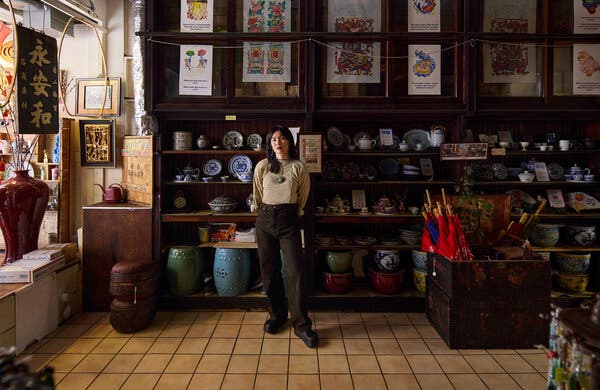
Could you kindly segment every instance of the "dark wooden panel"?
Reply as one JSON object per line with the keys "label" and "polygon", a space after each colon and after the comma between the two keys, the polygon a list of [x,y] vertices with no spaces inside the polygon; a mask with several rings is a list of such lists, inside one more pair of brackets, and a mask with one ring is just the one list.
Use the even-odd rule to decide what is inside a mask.
{"label": "dark wooden panel", "polygon": [[112,266],[118,262],[124,261],[145,262],[152,261],[152,208],[121,205],[113,207],[103,204],[83,208],[83,311],[109,311],[112,297],[109,293],[110,273]]}

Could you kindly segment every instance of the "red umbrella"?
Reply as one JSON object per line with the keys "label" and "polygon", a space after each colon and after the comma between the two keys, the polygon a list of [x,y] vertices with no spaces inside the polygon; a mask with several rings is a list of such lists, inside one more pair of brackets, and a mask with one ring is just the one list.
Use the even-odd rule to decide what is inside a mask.
{"label": "red umbrella", "polygon": [[427,213],[422,212],[424,219],[423,230],[421,244],[421,250],[425,252],[435,252],[435,246],[433,242],[432,243],[432,238],[430,232],[429,223],[430,225],[430,219]]}
{"label": "red umbrella", "polygon": [[461,225],[458,215],[454,214],[450,207],[449,211],[451,215],[451,223],[453,227],[457,241],[457,248],[460,253],[460,260],[473,260],[474,258]]}
{"label": "red umbrella", "polygon": [[437,213],[436,211],[437,216],[438,228],[440,233],[438,241],[436,243],[436,253],[452,259],[456,258],[455,257],[456,250],[455,250],[453,241],[449,231],[448,222],[446,218],[443,213],[441,206],[438,201]]}

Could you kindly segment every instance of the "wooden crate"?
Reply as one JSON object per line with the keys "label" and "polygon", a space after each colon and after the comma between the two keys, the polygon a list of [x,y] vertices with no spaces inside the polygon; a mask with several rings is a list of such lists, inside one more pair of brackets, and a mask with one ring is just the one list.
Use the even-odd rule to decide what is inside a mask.
{"label": "wooden crate", "polygon": [[550,312],[550,263],[543,260],[480,260],[457,262],[438,255],[430,255],[428,259],[428,271],[426,297],[426,311],[429,320],[450,348],[532,348],[536,344],[546,344],[548,339],[549,322],[538,314]]}

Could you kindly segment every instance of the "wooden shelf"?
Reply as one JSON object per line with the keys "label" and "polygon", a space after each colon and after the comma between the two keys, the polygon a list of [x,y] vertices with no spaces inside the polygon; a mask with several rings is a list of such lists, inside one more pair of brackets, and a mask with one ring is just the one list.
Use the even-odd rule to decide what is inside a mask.
{"label": "wooden shelf", "polygon": [[238,242],[220,241],[218,242],[211,242],[198,245],[199,248],[219,248],[240,249],[257,249],[257,242]]}
{"label": "wooden shelf", "polygon": [[255,222],[257,214],[248,212],[242,212],[223,214],[214,214],[209,210],[201,210],[201,211],[181,213],[163,213],[161,218],[163,222],[237,222]]}
{"label": "wooden shelf", "polygon": [[456,184],[455,181],[449,180],[425,180],[427,179],[415,180],[402,179],[394,180],[365,180],[361,181],[345,180],[331,179],[329,180],[325,179],[320,180],[316,180],[314,184],[323,185],[338,185],[342,184],[349,185],[368,185],[366,186],[375,185],[438,185],[453,186]]}
{"label": "wooden shelf", "polygon": [[588,187],[600,184],[596,181],[591,182],[579,181],[575,182],[565,181],[555,181],[541,182],[535,181],[531,182],[511,181],[502,181],[498,181],[482,182],[473,182],[473,185],[481,187],[488,186],[562,186],[572,187],[583,186],[581,185]]}
{"label": "wooden shelf", "polygon": [[259,155],[266,156],[266,152],[264,149],[259,151],[252,150],[248,149],[237,149],[233,150],[225,149],[208,149],[204,150],[181,150],[183,151],[175,150],[164,150],[160,153],[163,155],[215,155],[213,154],[228,155],[245,154],[254,155]]}
{"label": "wooden shelf", "polygon": [[237,180],[230,180],[225,182],[218,180],[213,180],[208,182],[198,181],[165,181],[164,184],[169,186],[176,185],[217,185],[215,184],[224,185],[224,184],[229,185],[233,184],[236,185],[253,185],[252,181],[244,182]]}
{"label": "wooden shelf", "polygon": [[357,149],[354,151],[343,151],[339,150],[327,151],[322,154],[326,157],[395,157],[399,158],[406,157],[439,157],[440,153],[439,151],[435,152],[431,152],[427,151],[423,152],[416,152],[412,151],[402,152],[398,150],[385,150],[377,151],[373,150],[367,151],[361,151]]}
{"label": "wooden shelf", "polygon": [[366,223],[364,222],[373,223],[407,222],[418,222],[424,218],[420,215],[402,214],[392,214],[386,215],[370,214],[366,215],[355,213],[342,214],[326,213],[315,213],[315,222],[322,223],[348,223],[353,222]]}
{"label": "wooden shelf", "polygon": [[318,245],[314,248],[321,251],[324,250],[364,250],[387,249],[410,250],[418,249],[419,250],[422,248],[420,243],[417,245],[385,245],[381,244],[363,245],[354,244],[346,245]]}
{"label": "wooden shelf", "polygon": [[[582,213],[566,212],[564,213],[541,213],[538,215],[540,219],[575,219],[579,220],[582,219],[590,219],[588,220],[600,219],[600,212],[590,213]],[[511,218],[518,218],[522,215],[518,213],[511,213]]]}
{"label": "wooden shelf", "polygon": [[537,252],[600,252],[600,247],[596,246],[585,247],[579,246],[562,245],[561,246],[559,242],[559,246],[549,247],[542,247],[532,246],[530,250]]}

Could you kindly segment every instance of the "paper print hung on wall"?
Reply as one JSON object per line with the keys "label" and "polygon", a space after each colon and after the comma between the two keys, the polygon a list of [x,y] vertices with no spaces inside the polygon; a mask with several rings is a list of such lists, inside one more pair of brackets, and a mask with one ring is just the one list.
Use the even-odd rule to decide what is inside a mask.
{"label": "paper print hung on wall", "polygon": [[408,72],[409,77],[408,86],[408,95],[441,95],[441,45],[409,45],[408,48],[409,57],[408,64],[409,67]]}
{"label": "paper print hung on wall", "polygon": [[[532,83],[536,82],[535,66],[536,62],[536,53],[534,44],[522,45],[515,43],[508,44],[494,43],[484,43],[483,50],[484,83]],[[536,0],[486,0],[484,11],[484,32],[517,33],[536,33]]]}
{"label": "paper print hung on wall", "polygon": [[573,0],[574,18],[573,33],[578,34],[595,34],[600,33],[600,0]]}
{"label": "paper print hung on wall", "polygon": [[213,0],[181,0],[180,27],[180,32],[213,32],[213,8],[214,10]]}
{"label": "paper print hung on wall", "polygon": [[408,11],[408,32],[440,32],[440,26],[441,0],[407,0]]}
{"label": "paper print hung on wall", "polygon": [[[348,41],[346,42],[330,42],[331,47],[327,48],[327,83],[380,83],[380,56],[381,51],[379,42]],[[328,32],[381,32],[381,0],[328,0]]]}
{"label": "paper print hung on wall", "polygon": [[[243,82],[290,82],[291,44],[284,42],[245,42],[243,52]],[[244,0],[244,32],[291,32],[291,2],[287,0]]]}
{"label": "paper print hung on wall", "polygon": [[213,45],[180,45],[180,52],[179,89],[179,95],[203,95],[208,96],[212,94],[212,77],[213,49]]}
{"label": "paper print hung on wall", "polygon": [[573,95],[600,95],[600,45],[582,44],[575,44],[573,47]]}

